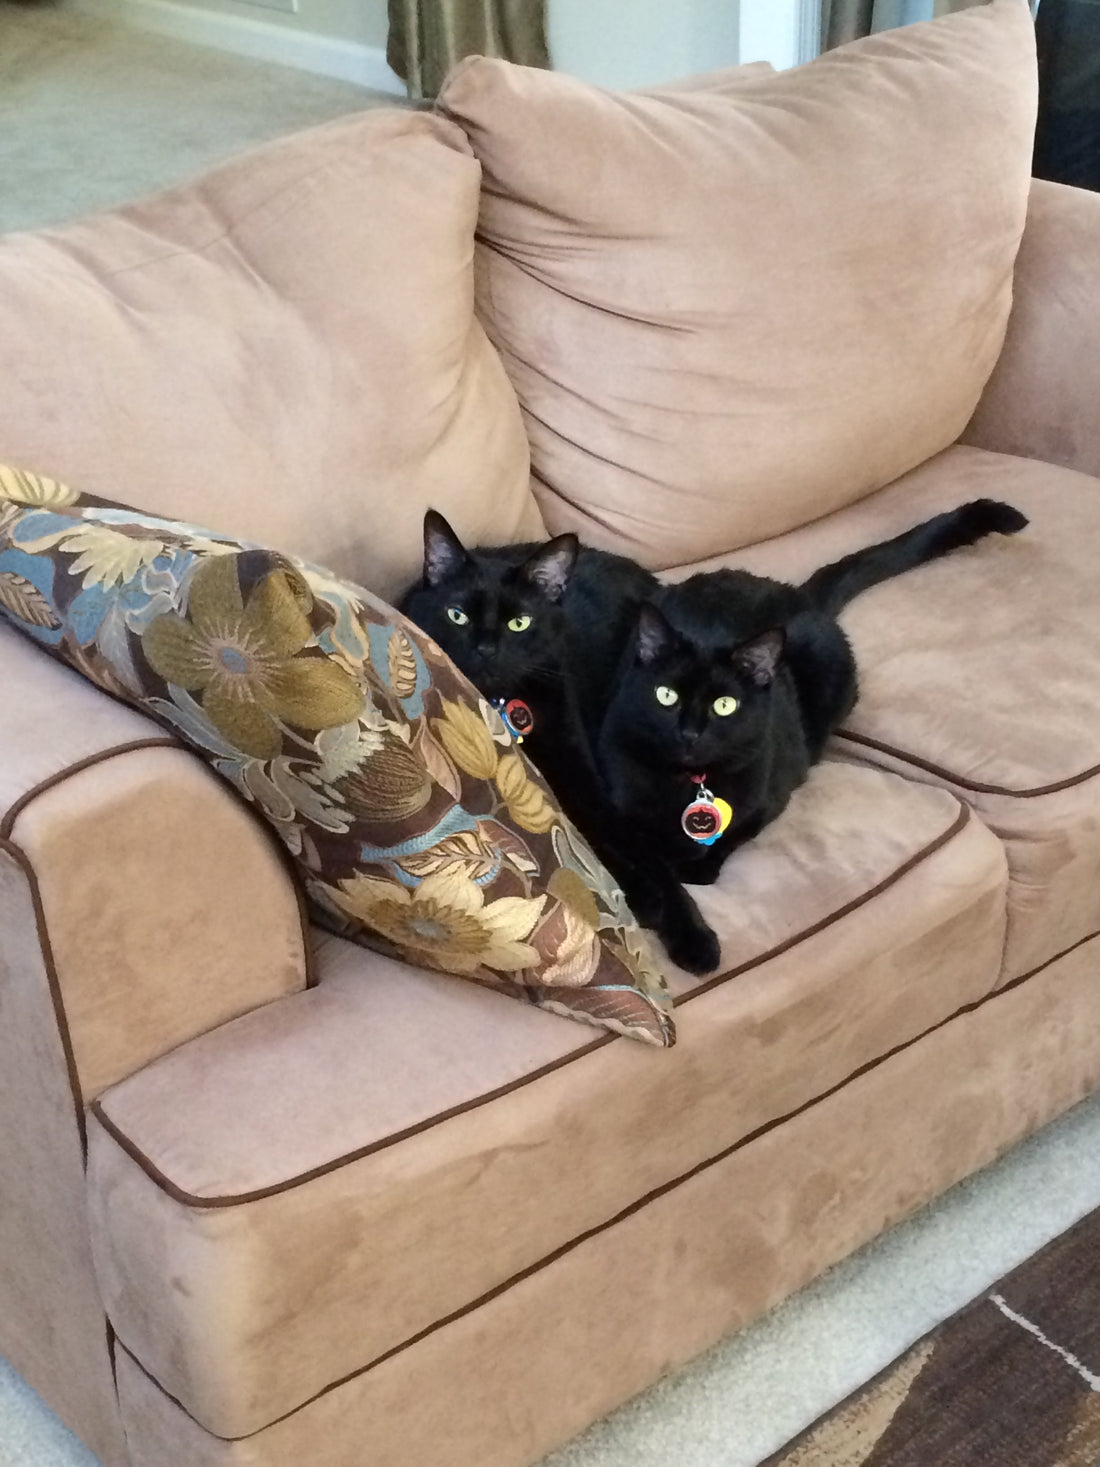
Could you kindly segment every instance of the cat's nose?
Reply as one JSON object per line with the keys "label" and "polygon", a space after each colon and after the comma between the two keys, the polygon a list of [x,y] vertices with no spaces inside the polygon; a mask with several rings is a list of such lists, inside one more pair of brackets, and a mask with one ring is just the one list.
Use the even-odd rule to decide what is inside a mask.
{"label": "cat's nose", "polygon": [[487,634],[479,637],[475,644],[476,653],[484,659],[488,660],[495,654],[496,648],[495,638]]}

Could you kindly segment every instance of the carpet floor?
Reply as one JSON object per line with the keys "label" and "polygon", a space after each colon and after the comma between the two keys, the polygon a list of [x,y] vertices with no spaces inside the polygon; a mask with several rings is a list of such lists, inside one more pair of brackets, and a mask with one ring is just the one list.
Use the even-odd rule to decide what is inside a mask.
{"label": "carpet floor", "polygon": [[0,232],[46,225],[117,204],[181,180],[242,149],[285,133],[372,105],[394,105],[396,99],[341,82],[190,45],[69,10],[62,0],[0,0]]}
{"label": "carpet floor", "polygon": [[[776,1310],[627,1405],[545,1461],[550,1467],[754,1467],[911,1348],[914,1342],[1100,1203],[1100,1101],[1096,1098],[855,1256]],[[72,13],[62,1],[31,6],[0,0],[0,230],[48,225],[170,184],[248,146],[363,106],[393,102],[355,87],[149,35]],[[97,1467],[94,1460],[10,1368],[0,1361],[0,1467]]]}
{"label": "carpet floor", "polygon": [[1100,1458],[1100,1210],[1094,1212],[913,1348],[906,1355],[769,1462],[766,1467],[997,1467],[1095,1467]]}

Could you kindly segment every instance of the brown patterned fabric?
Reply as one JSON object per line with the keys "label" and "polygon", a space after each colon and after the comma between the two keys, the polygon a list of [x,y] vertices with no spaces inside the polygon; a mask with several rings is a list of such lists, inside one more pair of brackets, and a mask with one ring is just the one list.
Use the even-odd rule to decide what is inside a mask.
{"label": "brown patterned fabric", "polygon": [[1005,1467],[1095,1467],[1100,1458],[1100,1313],[1096,1306],[1096,1280],[1100,1271],[1100,1214],[1097,1210],[920,1343],[764,1467]]}
{"label": "brown patterned fabric", "polygon": [[666,985],[615,884],[565,819],[499,718],[433,642],[371,594],[307,563],[174,521],[159,520],[20,471],[0,469],[0,610],[13,624],[103,688],[170,727],[234,785],[274,829],[294,860],[322,921],[339,932],[411,962],[470,978],[563,1014],[666,1047],[674,1038]]}

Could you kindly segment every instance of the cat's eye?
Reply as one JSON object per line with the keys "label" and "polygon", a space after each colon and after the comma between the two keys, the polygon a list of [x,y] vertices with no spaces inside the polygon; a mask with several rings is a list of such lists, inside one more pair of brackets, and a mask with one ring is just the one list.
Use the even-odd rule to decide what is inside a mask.
{"label": "cat's eye", "polygon": [[469,621],[469,617],[464,611],[457,607],[449,607],[446,612],[447,616],[452,623],[459,626],[466,625]]}
{"label": "cat's eye", "polygon": [[521,614],[510,619],[507,624],[509,630],[514,633],[520,633],[525,631],[531,626],[533,618],[528,614]]}
{"label": "cat's eye", "polygon": [[669,707],[675,705],[679,700],[679,693],[674,689],[665,685],[658,685],[655,689],[655,694],[658,701],[662,706]]}
{"label": "cat's eye", "polygon": [[727,717],[736,712],[739,706],[738,700],[732,696],[719,696],[712,705],[713,712],[720,717]]}

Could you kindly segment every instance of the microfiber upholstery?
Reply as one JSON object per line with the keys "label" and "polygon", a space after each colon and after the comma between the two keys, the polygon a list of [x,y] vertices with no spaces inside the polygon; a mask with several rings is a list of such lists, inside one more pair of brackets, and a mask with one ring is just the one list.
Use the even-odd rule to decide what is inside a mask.
{"label": "microfiber upholstery", "polygon": [[[205,1430],[230,1439],[257,1431],[539,1266],[594,1232],[611,1241],[619,1214],[645,1212],[653,1192],[677,1181],[990,993],[996,983],[1004,937],[1004,849],[952,794],[837,761],[817,768],[784,817],[724,867],[705,912],[722,923],[723,972],[702,982],[675,974],[677,1049],[658,1059],[612,1035],[591,1036],[526,1006],[498,1004],[489,1023],[493,994],[372,957],[335,938],[321,942],[318,986],[185,1045],[101,1096],[90,1126],[90,1192],[97,1271],[118,1339]],[[659,1286],[670,1260],[695,1254],[689,1210],[660,1249],[623,1260],[644,1293]],[[762,1262],[759,1249],[736,1246],[721,1271],[722,1287],[743,1288]],[[809,1235],[832,1196],[806,1182]],[[746,1207],[795,1186],[795,1179],[776,1174]],[[699,1276],[697,1305],[703,1310],[719,1279]],[[535,1333],[555,1332],[541,1312],[530,1321]]]}
{"label": "microfiber upholstery", "polygon": [[795,527],[876,490],[954,441],[966,425],[1000,353],[1011,303],[1013,266],[1025,222],[1036,99],[1034,29],[1024,0],[997,0],[938,21],[882,32],[789,71],[743,75],[681,91],[612,94],[570,78],[480,57],[460,64],[441,91],[439,109],[463,126],[484,169],[478,251],[477,308],[519,394],[531,443],[535,490],[548,526],[663,568],[741,546]]}
{"label": "microfiber upholstery", "polygon": [[152,198],[53,229],[0,238],[0,340],[21,343],[0,395],[0,461],[21,464],[149,512],[218,529],[323,564],[393,600],[419,566],[422,513],[434,505],[469,539],[538,539],[544,529],[529,487],[529,453],[515,393],[474,312],[473,250],[481,171],[458,127],[423,111],[373,109],[275,141]]}

